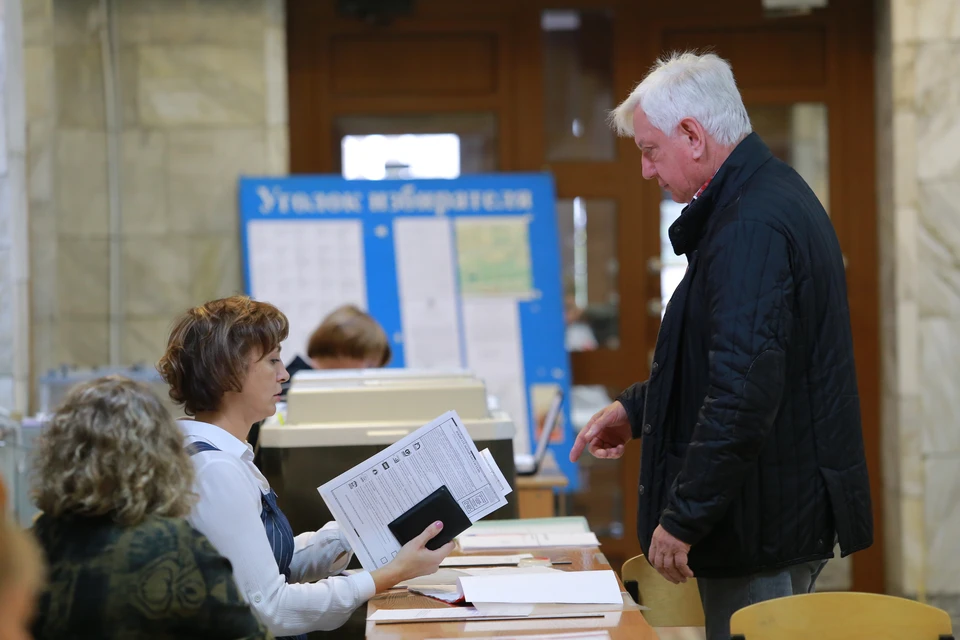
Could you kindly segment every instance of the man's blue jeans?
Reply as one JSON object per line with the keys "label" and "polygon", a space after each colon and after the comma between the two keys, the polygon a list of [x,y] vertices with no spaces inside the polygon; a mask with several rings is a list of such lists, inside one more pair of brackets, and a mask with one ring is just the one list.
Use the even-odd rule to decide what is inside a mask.
{"label": "man's blue jeans", "polygon": [[730,640],[730,618],[734,612],[749,605],[776,598],[813,592],[817,578],[827,561],[823,560],[788,567],[774,571],[733,578],[697,579],[698,586],[705,615],[707,640]]}

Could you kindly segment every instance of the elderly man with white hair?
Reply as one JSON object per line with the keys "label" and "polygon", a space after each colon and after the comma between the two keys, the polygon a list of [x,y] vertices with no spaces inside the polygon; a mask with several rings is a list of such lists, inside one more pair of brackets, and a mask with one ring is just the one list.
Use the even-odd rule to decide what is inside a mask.
{"label": "elderly man with white hair", "polygon": [[619,458],[630,439],[642,439],[637,536],[648,560],[666,579],[677,583],[696,576],[705,613],[708,639],[729,638],[729,618],[735,610],[760,601],[811,591],[837,540],[844,556],[872,545],[873,526],[843,260],[832,224],[814,193],[794,170],[776,158],[753,130],[729,64],[713,54],[682,53],[662,59],[611,116],[618,133],[633,137],[642,155],[643,178],[654,179],[678,202],[690,202],[668,232],[675,252],[686,255],[689,265],[665,312],[648,381],[636,383],[590,420],[571,449],[574,462],[586,448],[597,458]]}

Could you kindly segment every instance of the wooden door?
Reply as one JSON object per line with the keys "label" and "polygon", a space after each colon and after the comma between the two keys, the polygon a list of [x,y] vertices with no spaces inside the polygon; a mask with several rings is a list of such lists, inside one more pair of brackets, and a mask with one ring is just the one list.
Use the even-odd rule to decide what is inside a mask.
{"label": "wooden door", "polygon": [[[461,158],[463,171],[551,171],[555,178],[572,322],[589,327],[594,348],[570,353],[575,386],[595,385],[612,396],[647,374],[660,320],[661,284],[669,292],[670,272],[679,268],[664,249],[661,230],[672,210],[655,184],[641,179],[640,156],[630,139],[615,140],[603,122],[603,113],[625,97],[661,53],[677,48],[710,48],[730,60],[756,128],[780,156],[800,167],[831,212],[846,255],[867,448],[873,485],[877,542],[871,550],[854,556],[853,587],[859,590],[883,590],[882,535],[880,525],[878,309],[874,185],[872,45],[872,2],[852,0],[803,16],[777,18],[763,15],[759,0],[684,0],[673,5],[625,0],[486,0],[482,2],[418,1],[411,14],[377,26],[338,15],[335,2],[288,0],[288,43],[291,171],[295,173],[335,173],[341,171],[343,136],[357,133],[454,132],[469,143]],[[593,461],[584,465],[583,490],[565,501],[572,513],[584,513],[601,536],[604,551],[615,565],[639,552],[635,524],[639,447],[633,447],[620,462]]]}

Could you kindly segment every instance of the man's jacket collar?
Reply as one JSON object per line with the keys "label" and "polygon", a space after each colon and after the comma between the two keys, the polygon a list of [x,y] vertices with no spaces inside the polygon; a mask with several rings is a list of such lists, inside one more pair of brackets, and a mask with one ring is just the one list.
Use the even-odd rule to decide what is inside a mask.
{"label": "man's jacket collar", "polygon": [[758,169],[772,157],[772,152],[756,133],[752,133],[737,145],[721,166],[703,193],[684,209],[680,216],[669,228],[669,235],[674,251],[678,255],[683,255],[694,249],[705,232],[707,220],[713,211],[728,204],[742,187]]}

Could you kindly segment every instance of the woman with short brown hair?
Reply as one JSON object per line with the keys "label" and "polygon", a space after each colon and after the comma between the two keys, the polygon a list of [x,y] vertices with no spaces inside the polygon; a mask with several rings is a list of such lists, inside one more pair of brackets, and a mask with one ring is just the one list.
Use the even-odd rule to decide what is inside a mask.
{"label": "woman with short brown hair", "polygon": [[288,637],[304,637],[309,631],[334,629],[342,625],[354,610],[373,595],[404,580],[434,572],[454,543],[432,552],[424,545],[441,530],[438,522],[430,527],[417,539],[405,545],[391,563],[371,573],[362,572],[348,576],[336,576],[348,563],[353,553],[335,523],[295,537],[286,518],[277,507],[276,495],[253,462],[253,450],[245,441],[252,425],[274,414],[287,374],[280,357],[280,345],[288,333],[287,319],[276,307],[240,295],[207,303],[188,311],[177,321],[158,369],[171,388],[171,398],[184,404],[186,413],[196,419],[180,421],[196,468],[195,491],[200,498],[188,519],[232,562],[241,590],[270,631]]}
{"label": "woman with short brown hair", "polygon": [[317,369],[378,368],[388,365],[391,357],[391,349],[386,333],[378,322],[355,305],[343,305],[327,315],[308,340],[307,353],[313,367]]}
{"label": "woman with short brown hair", "polygon": [[196,497],[191,492],[193,467],[184,449],[184,437],[159,399],[145,385],[113,375],[73,388],[44,428],[35,451],[33,494],[41,513],[33,528],[49,562],[49,583],[41,597],[34,632],[36,638],[92,637],[103,638],[270,638],[242,598],[233,579],[230,563],[184,520]]}

